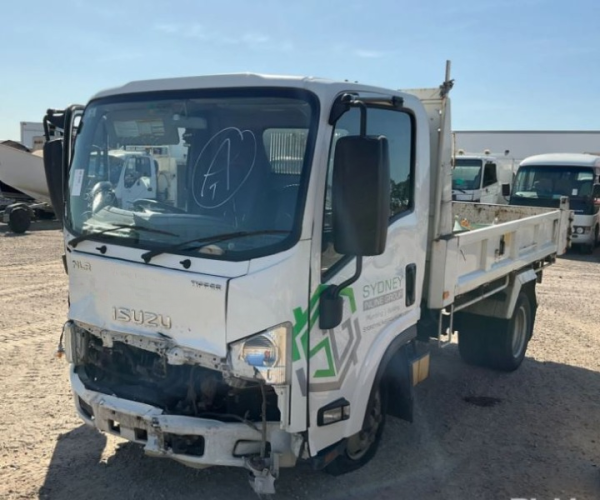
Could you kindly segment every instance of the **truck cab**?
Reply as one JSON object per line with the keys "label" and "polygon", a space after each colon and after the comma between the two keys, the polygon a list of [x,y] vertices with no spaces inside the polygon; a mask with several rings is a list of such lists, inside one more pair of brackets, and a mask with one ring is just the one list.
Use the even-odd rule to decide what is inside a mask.
{"label": "truck cab", "polygon": [[574,213],[572,243],[590,254],[599,242],[600,220],[599,205],[600,197],[600,156],[588,154],[577,154],[559,153],[532,156],[522,161],[519,167],[510,199],[510,205],[550,207],[558,207],[561,197],[568,197],[570,206]]}
{"label": "truck cab", "polygon": [[484,155],[460,155],[455,155],[452,173],[452,192],[454,201],[462,201],[497,204],[508,203],[503,194],[503,185],[510,185],[512,181],[512,168],[507,162],[492,156]]}

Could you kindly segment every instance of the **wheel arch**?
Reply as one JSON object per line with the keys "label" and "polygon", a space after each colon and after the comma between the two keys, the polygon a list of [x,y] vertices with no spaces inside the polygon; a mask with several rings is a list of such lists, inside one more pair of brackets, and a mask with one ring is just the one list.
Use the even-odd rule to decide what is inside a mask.
{"label": "wheel arch", "polygon": [[414,356],[415,352],[414,344],[417,332],[416,325],[410,327],[395,338],[387,348],[377,370],[373,386],[377,384],[382,384],[382,394],[386,401],[386,413],[409,422],[413,421],[414,392],[411,365],[411,360]]}
{"label": "wheel arch", "polygon": [[541,278],[541,270],[537,272],[530,268],[518,272],[511,278],[508,287],[503,290],[460,311],[460,314],[464,313],[497,318],[502,319],[509,319],[512,317],[519,295],[522,290],[527,294],[531,304],[534,318],[537,307],[537,299],[535,290],[536,284]]}

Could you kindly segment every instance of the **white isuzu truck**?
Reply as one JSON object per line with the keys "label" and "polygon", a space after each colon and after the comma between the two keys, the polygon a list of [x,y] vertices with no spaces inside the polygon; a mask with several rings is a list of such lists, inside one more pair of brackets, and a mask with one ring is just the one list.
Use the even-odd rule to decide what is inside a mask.
{"label": "white isuzu truck", "polygon": [[[537,305],[535,290],[544,270],[568,245],[569,210],[566,203],[555,209],[453,203],[449,91],[453,83],[448,79],[438,88],[402,92],[353,83],[316,79],[245,74],[142,81],[99,93],[86,105],[48,114],[49,119],[64,122],[64,139],[46,143],[46,171],[54,202],[64,222],[65,264],[69,277],[69,309],[60,344],[67,356],[76,411],[88,425],[142,445],[148,454],[173,459],[194,467],[222,465],[248,468],[255,492],[270,493],[281,467],[290,467],[302,460],[336,475],[351,471],[367,463],[375,454],[387,415],[413,420],[413,386],[428,374],[428,340],[446,345],[457,330],[460,354],[466,362],[501,370],[515,370],[522,362],[533,329]],[[175,149],[186,164],[178,170],[177,197],[161,202],[152,189],[126,207],[119,204],[108,180],[110,155],[141,145]]]}
{"label": "white isuzu truck", "polygon": [[497,204],[506,204],[508,200],[503,193],[512,186],[514,176],[512,160],[488,155],[457,154],[454,158],[454,164],[452,174],[452,186],[453,200]]}

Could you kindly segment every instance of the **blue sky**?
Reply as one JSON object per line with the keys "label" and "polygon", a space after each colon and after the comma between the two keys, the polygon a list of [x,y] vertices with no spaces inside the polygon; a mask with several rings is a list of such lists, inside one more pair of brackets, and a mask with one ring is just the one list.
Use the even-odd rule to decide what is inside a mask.
{"label": "blue sky", "polygon": [[343,0],[222,0],[210,2],[199,0],[142,0],[62,0],[57,2],[32,0],[3,2],[0,41],[0,139],[19,139],[19,121],[40,121],[46,108],[86,102],[98,90],[138,79],[247,71],[317,76],[353,80],[394,88],[426,87],[441,84],[445,60],[451,58],[456,85],[452,93],[454,130],[521,129],[600,130],[600,0]]}

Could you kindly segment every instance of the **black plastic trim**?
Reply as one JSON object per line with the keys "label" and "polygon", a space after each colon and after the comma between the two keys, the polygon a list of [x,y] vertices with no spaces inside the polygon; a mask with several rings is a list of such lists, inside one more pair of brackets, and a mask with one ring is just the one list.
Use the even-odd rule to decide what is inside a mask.
{"label": "black plastic trim", "polygon": [[318,410],[317,417],[317,422],[318,426],[325,426],[334,424],[343,421],[350,419],[344,416],[342,410],[342,418],[334,422],[326,423],[324,421],[324,414],[326,411],[338,408],[342,408],[346,406],[350,406],[350,402],[344,398],[340,398],[322,407]]}

